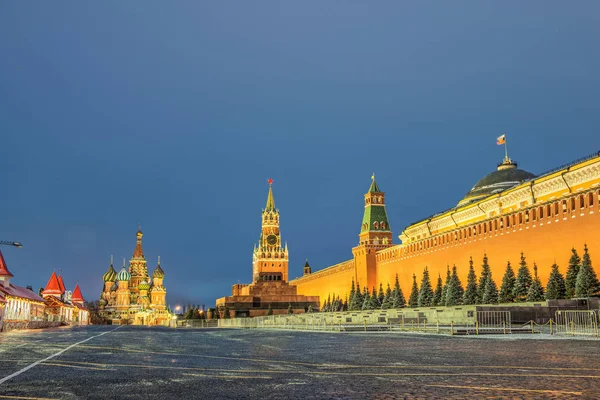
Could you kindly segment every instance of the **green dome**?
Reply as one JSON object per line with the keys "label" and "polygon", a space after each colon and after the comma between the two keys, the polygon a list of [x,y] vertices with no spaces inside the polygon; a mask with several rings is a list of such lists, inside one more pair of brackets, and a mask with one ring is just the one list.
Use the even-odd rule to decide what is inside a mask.
{"label": "green dome", "polygon": [[527,171],[517,168],[517,163],[513,162],[509,159],[505,159],[504,162],[499,165],[497,170],[487,175],[476,183],[473,187],[458,204],[460,206],[482,199],[486,197],[506,190],[518,185],[523,182],[532,179],[536,177],[536,175]]}
{"label": "green dome", "polygon": [[118,281],[129,281],[131,277],[130,273],[127,271],[125,267],[123,267],[121,271],[118,273],[117,278]]}
{"label": "green dome", "polygon": [[164,278],[164,272],[159,264],[155,269],[152,274],[152,277],[161,279]]}
{"label": "green dome", "polygon": [[148,290],[150,288],[150,284],[144,280],[145,281],[140,282],[139,286],[138,284],[138,289],[141,290]]}
{"label": "green dome", "polygon": [[116,276],[117,276],[116,272],[111,264],[108,270],[107,271],[103,276],[104,283],[105,282],[113,282],[116,280]]}

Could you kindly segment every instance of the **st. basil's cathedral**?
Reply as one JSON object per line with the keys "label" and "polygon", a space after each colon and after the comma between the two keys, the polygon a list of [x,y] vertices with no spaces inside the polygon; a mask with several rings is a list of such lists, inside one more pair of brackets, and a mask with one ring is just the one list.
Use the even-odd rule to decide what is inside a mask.
{"label": "st. basil's cathedral", "polygon": [[104,286],[99,303],[100,315],[106,319],[108,323],[119,325],[166,325],[171,318],[171,314],[166,308],[166,289],[163,285],[164,272],[160,264],[160,256],[158,260],[158,264],[152,273],[152,280],[148,274],[147,263],[143,253],[142,242],[143,233],[138,228],[136,246],[129,264],[129,270],[125,266],[124,260],[122,269],[117,273],[114,269],[112,259],[108,270],[103,276]]}

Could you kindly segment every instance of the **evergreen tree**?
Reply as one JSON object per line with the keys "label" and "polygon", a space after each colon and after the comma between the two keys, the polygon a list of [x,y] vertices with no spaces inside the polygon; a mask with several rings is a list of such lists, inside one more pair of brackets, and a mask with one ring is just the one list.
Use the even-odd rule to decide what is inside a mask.
{"label": "evergreen tree", "polygon": [[544,289],[540,280],[537,273],[538,269],[536,264],[534,262],[534,276],[533,281],[528,291],[526,301],[530,302],[541,301],[545,300],[544,293]]}
{"label": "evergreen tree", "polygon": [[383,289],[382,283],[380,283],[380,285],[378,295],[378,301],[380,305],[380,307],[383,303],[385,295]]}
{"label": "evergreen tree", "polygon": [[416,280],[416,276],[417,275],[413,274],[413,283],[410,296],[408,302],[408,306],[413,308],[418,306],[418,302],[419,292]]}
{"label": "evergreen tree", "polygon": [[348,300],[348,296],[346,296],[346,298],[343,304],[343,311],[348,311],[349,304]]}
{"label": "evergreen tree", "polygon": [[393,304],[393,298],[392,291],[390,287],[389,282],[385,293],[384,299],[381,306],[382,309],[388,309],[392,308]]}
{"label": "evergreen tree", "polygon": [[363,301],[361,308],[363,310],[368,310],[371,303],[371,297],[368,289],[365,286],[364,290]]}
{"label": "evergreen tree", "polygon": [[498,301],[501,303],[509,303],[514,301],[514,295],[513,293],[515,285],[516,278],[513,270],[509,261],[503,278],[501,287],[500,289]]}
{"label": "evergreen tree", "polygon": [[268,316],[273,315],[273,312],[271,304],[270,303],[268,307],[267,314]]}
{"label": "evergreen tree", "polygon": [[519,267],[515,284],[513,291],[513,295],[516,302],[522,302],[526,300],[529,289],[533,282],[532,277],[527,265],[523,252],[521,252],[520,266]]}
{"label": "evergreen tree", "polygon": [[555,262],[552,266],[551,274],[550,274],[548,282],[545,296],[547,300],[564,299],[566,295],[566,290],[565,281],[563,275],[559,271],[558,265]]}
{"label": "evergreen tree", "polygon": [[355,295],[356,290],[355,286],[354,279],[352,279],[351,288],[349,295],[350,303],[351,303],[353,298]]}
{"label": "evergreen tree", "polygon": [[399,283],[398,274],[396,274],[395,284],[393,292],[392,308],[398,308],[405,307],[406,305],[406,300],[403,293],[402,289],[400,287]]}
{"label": "evergreen tree", "polygon": [[587,243],[584,246],[584,252],[581,265],[577,277],[575,291],[575,297],[589,297],[600,291],[600,283],[592,266],[591,259],[588,252]]}
{"label": "evergreen tree", "polygon": [[444,305],[442,299],[443,299],[442,294],[443,296],[443,282],[441,276],[441,274],[438,274],[437,286],[436,287],[434,294],[433,302],[433,306],[442,306]]}
{"label": "evergreen tree", "polygon": [[[487,282],[490,278],[491,274],[491,270],[489,265],[488,262],[487,254],[484,254],[481,274],[478,287],[478,298],[481,302],[483,299],[483,294],[484,294],[487,283]],[[487,303],[482,303],[485,304]]]}
{"label": "evergreen tree", "polygon": [[422,281],[418,296],[417,302],[419,307],[429,307],[433,305],[433,300],[434,294],[431,283],[427,267],[424,269]]}
{"label": "evergreen tree", "polygon": [[442,299],[440,305],[445,306],[446,304],[447,290],[449,283],[450,285],[451,278],[451,274],[449,265],[447,265],[447,274],[446,278],[445,283],[442,290]]}
{"label": "evergreen tree", "polygon": [[469,266],[469,270],[467,284],[464,294],[463,299],[463,304],[468,305],[473,305],[479,303],[479,296],[478,292],[477,279],[473,265],[473,261],[470,257]]}
{"label": "evergreen tree", "polygon": [[482,298],[482,304],[498,304],[498,291],[496,283],[493,279],[490,271],[487,279],[486,280],[486,284]]}
{"label": "evergreen tree", "polygon": [[356,288],[356,292],[355,290],[354,296],[351,297],[350,302],[349,309],[353,311],[359,310],[362,309],[362,300],[363,302],[362,295],[360,289],[360,287],[357,282]]}
{"label": "evergreen tree", "polygon": [[464,290],[461,282],[458,276],[457,272],[457,268],[454,264],[452,272],[451,278],[447,288],[446,295],[446,306],[454,306],[462,304],[462,299],[464,295]]}
{"label": "evergreen tree", "polygon": [[289,303],[288,309],[287,311],[288,315],[292,315],[293,313],[293,309],[291,303]]}
{"label": "evergreen tree", "polygon": [[379,309],[381,306],[381,304],[379,302],[378,295],[375,287],[373,287],[372,292],[372,296],[371,294],[370,299],[368,307],[369,310]]}
{"label": "evergreen tree", "polygon": [[581,259],[578,254],[575,248],[572,248],[572,254],[570,258],[566,275],[565,283],[566,291],[566,298],[569,299],[575,296],[575,292],[577,277],[580,267],[581,263]]}

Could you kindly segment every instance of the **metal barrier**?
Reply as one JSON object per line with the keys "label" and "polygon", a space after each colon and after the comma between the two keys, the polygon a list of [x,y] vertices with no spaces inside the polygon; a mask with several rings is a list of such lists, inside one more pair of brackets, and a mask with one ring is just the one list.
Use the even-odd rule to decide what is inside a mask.
{"label": "metal barrier", "polygon": [[477,330],[483,329],[488,330],[502,330],[506,333],[511,331],[511,315],[510,311],[476,311],[476,322],[475,322]]}
{"label": "metal barrier", "polygon": [[555,318],[556,324],[555,328],[558,335],[570,335],[574,336],[577,335],[598,336],[598,313],[593,310],[578,311],[572,310],[558,310],[555,314]]}

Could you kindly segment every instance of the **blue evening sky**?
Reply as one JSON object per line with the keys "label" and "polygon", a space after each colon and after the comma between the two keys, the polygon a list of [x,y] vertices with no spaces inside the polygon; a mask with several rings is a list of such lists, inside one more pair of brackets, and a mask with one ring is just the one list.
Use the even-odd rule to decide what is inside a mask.
{"label": "blue evening sky", "polygon": [[251,252],[260,232],[260,212],[266,200],[269,176],[274,179],[275,202],[281,213],[283,239],[290,243],[290,277],[300,276],[305,257],[315,270],[352,258],[351,247],[357,244],[364,198],[373,171],[387,198],[387,210],[395,238],[407,224],[454,205],[477,180],[493,170],[504,154],[494,140],[506,130],[510,156],[535,174],[599,150],[600,100],[600,3],[596,1],[559,2],[547,1],[405,1],[231,1],[102,1],[4,1],[0,6],[0,240],[22,240],[23,249],[1,248],[18,285],[44,286],[53,269],[61,269],[70,289],[78,281],[87,300],[98,299],[111,253],[115,255],[117,269],[133,252],[138,221],[144,232],[144,249],[151,270],[161,255],[169,304],[196,303],[212,306],[215,298],[230,294],[232,283],[251,281]]}

